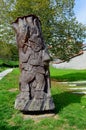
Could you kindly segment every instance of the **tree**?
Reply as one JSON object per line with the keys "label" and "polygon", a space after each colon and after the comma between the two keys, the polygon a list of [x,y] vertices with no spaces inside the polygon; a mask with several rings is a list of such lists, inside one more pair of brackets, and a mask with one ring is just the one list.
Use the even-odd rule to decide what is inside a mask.
{"label": "tree", "polygon": [[76,19],[73,11],[74,5],[74,0],[35,0],[26,0],[28,1],[20,0],[0,0],[4,2],[5,6],[2,4],[5,8],[6,6],[6,10],[5,10],[1,10],[1,11],[3,15],[3,11],[4,11],[5,18],[3,18],[3,20],[6,19],[6,21],[4,23],[9,27],[8,31],[4,31],[7,32],[6,36],[5,38],[5,33],[3,33],[3,37],[4,37],[6,42],[15,43],[14,40],[14,36],[11,26],[10,28],[10,23],[14,21],[17,17],[26,15],[31,14],[36,14],[40,19],[42,23],[42,28],[43,34],[45,41],[49,47],[50,48],[49,50],[52,57],[57,57],[63,60],[64,60],[68,61],[70,58],[71,57],[77,53],[78,53],[81,48],[80,43],[82,43],[84,38],[86,35],[86,27],[80,23],[78,23]]}
{"label": "tree", "polygon": [[[51,51],[53,55],[63,60],[68,61],[76,54],[79,53],[80,50],[85,37],[86,37],[86,26],[83,25],[76,20],[73,9],[74,7],[74,0],[55,0],[55,3],[54,8],[56,8],[56,12],[54,24],[55,26],[54,25],[53,41],[51,44]],[[57,12],[61,11],[60,12],[60,13]]]}
{"label": "tree", "polygon": [[0,0],[0,41],[3,41],[3,43],[12,43],[13,39],[12,36],[13,36],[13,32],[10,24],[10,20],[11,18],[9,14],[10,14],[10,10],[8,5],[7,5],[5,1],[7,0]]}
{"label": "tree", "polygon": [[10,60],[16,61],[17,59],[17,62],[19,57],[18,56],[18,49],[15,44],[9,44],[9,47],[11,52],[10,56]]}
{"label": "tree", "polygon": [[9,59],[11,52],[9,46],[8,48],[8,44],[1,42],[0,43],[0,59],[5,59],[3,60]]}
{"label": "tree", "polygon": [[[18,59],[18,51],[17,47],[13,44],[11,43],[15,43],[14,40],[15,42],[13,35],[13,31],[11,27],[11,22],[10,24],[11,19],[10,14],[9,16],[11,10],[13,1],[12,0],[8,1],[10,0],[0,0],[0,59],[2,59],[7,60],[5,59],[9,60],[13,59],[12,60]],[[15,52],[15,56],[14,54]]]}
{"label": "tree", "polygon": [[[54,55],[55,56],[63,60],[69,61],[71,58],[72,57],[76,54],[79,53],[80,49],[81,51],[83,41],[86,35],[85,33],[86,31],[86,27],[83,25],[79,23],[74,19],[69,20],[71,21],[66,20],[63,22],[64,21],[60,21],[60,24],[58,21],[57,26],[57,28],[55,28],[55,32],[57,32],[53,35],[55,35],[52,43],[51,44],[51,51]],[[56,36],[57,33],[57,38]]]}
{"label": "tree", "polygon": [[54,9],[50,8],[50,0],[31,0],[33,1],[29,0],[25,1],[21,0],[17,0],[15,6],[15,10],[12,11],[11,16],[13,18],[13,22],[17,17],[26,15],[30,14],[34,14],[38,16],[40,19],[42,23],[42,29],[44,37],[48,45],[49,41],[50,42],[49,38],[50,39],[51,36],[52,38],[52,29],[51,24],[53,24],[53,19]]}

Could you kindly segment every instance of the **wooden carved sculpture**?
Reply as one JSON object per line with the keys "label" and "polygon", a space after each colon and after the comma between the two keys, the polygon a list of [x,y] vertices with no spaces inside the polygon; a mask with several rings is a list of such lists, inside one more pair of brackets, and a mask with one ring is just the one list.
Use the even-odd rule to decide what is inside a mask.
{"label": "wooden carved sculpture", "polygon": [[20,94],[17,97],[15,101],[15,108],[22,111],[39,111],[54,110],[55,106],[54,105],[53,100],[51,96],[50,89],[50,82],[49,71],[49,67],[50,57],[46,48],[46,46],[43,39],[42,34],[40,21],[37,16],[33,15],[27,15],[29,16],[19,17],[14,23],[13,21],[12,25],[16,33],[16,38],[19,51],[19,65],[21,72],[19,83]]}

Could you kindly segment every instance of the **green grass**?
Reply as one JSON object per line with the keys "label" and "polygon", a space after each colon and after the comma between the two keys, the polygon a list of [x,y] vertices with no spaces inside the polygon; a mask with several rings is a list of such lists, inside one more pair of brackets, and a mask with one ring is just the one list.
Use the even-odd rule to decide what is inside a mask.
{"label": "green grass", "polygon": [[56,107],[55,110],[55,114],[57,114],[53,117],[44,118],[39,120],[40,121],[35,121],[31,119],[24,119],[21,112],[14,109],[14,104],[16,97],[16,96],[19,92],[19,91],[15,89],[18,88],[19,70],[15,68],[13,72],[9,74],[0,81],[0,130],[86,130],[86,96],[84,95],[79,95],[73,94],[69,91],[67,90],[68,86],[61,85],[54,81],[52,81],[52,86],[51,90],[54,101]]}
{"label": "green grass", "polygon": [[0,59],[0,67],[18,67],[19,65],[19,61],[6,60],[2,59],[4,60]]}
{"label": "green grass", "polygon": [[51,65],[50,69],[51,79],[53,79],[59,81],[79,81],[86,80],[86,70],[81,70],[67,69],[61,69],[53,68]]}
{"label": "green grass", "polygon": [[11,61],[5,61],[4,64],[5,66],[12,67],[18,67],[19,65],[19,61],[15,61],[9,60]]}
{"label": "green grass", "polygon": [[3,62],[0,58],[0,65],[4,64],[3,63]]}
{"label": "green grass", "polygon": [[6,67],[0,67],[0,72],[1,72],[7,69]]}

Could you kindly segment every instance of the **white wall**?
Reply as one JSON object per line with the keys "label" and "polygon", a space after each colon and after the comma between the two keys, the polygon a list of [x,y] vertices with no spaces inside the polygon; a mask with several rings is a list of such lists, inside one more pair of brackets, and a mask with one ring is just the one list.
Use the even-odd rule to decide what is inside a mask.
{"label": "white wall", "polygon": [[86,52],[85,50],[83,54],[73,58],[68,62],[65,62],[57,64],[52,64],[53,67],[58,68],[62,68],[69,69],[67,68],[72,69],[86,69]]}

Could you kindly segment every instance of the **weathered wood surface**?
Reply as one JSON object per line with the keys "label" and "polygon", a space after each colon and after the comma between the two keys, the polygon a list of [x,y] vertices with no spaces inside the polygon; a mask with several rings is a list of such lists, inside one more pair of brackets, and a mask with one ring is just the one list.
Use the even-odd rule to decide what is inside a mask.
{"label": "weathered wood surface", "polygon": [[50,110],[54,110],[55,106],[54,105],[53,100],[51,96],[50,89],[50,82],[49,67],[50,57],[47,50],[46,46],[43,39],[42,34],[40,20],[34,15],[27,15],[29,16],[19,17],[14,23],[13,21],[12,25],[15,30],[16,34],[16,38],[19,51],[19,65],[21,72],[19,83],[20,94],[17,97],[15,101],[15,108],[22,111],[41,111]]}

